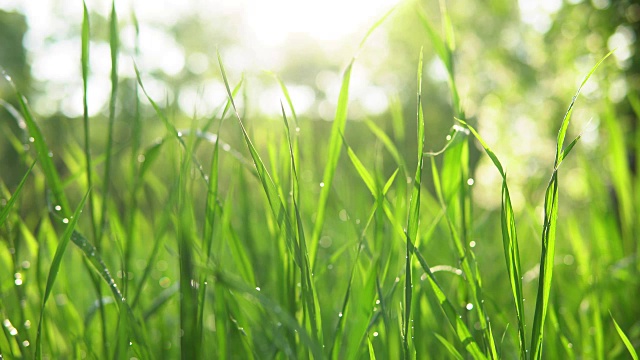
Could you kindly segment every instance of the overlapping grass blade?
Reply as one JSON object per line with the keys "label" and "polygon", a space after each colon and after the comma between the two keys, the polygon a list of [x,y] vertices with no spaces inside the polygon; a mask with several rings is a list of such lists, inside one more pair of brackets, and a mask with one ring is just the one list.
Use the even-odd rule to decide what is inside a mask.
{"label": "overlapping grass blade", "polygon": [[[283,228],[287,241],[287,246],[292,253],[301,273],[303,297],[309,317],[310,326],[313,335],[319,340],[322,336],[319,309],[312,279],[311,278],[311,268],[309,260],[309,256],[304,245],[305,242],[302,227],[301,219],[297,219],[298,223],[297,230],[294,230],[290,220],[290,216],[285,208],[284,203],[277,188],[249,137],[234,102],[220,54],[218,52],[218,60],[226,89],[243,134],[243,136],[255,165],[262,186],[266,195],[274,217]],[[296,210],[296,219],[299,215]]]}
{"label": "overlapping grass blade", "polygon": [[45,289],[40,310],[40,315],[37,332],[36,347],[36,359],[42,359],[42,330],[45,310],[45,306],[50,295],[61,265],[63,255],[70,240],[89,193],[88,191],[82,199],[72,216],[68,220],[67,218],[68,224],[59,242],[49,270]]}
{"label": "overlapping grass blade", "polygon": [[518,243],[515,220],[515,216],[512,205],[507,184],[507,176],[500,161],[475,129],[462,120],[458,119],[474,136],[478,140],[493,163],[498,170],[502,178],[502,192],[501,221],[503,248],[513,297],[516,309],[520,347],[520,358],[526,360],[525,319],[522,284],[522,275]]}
{"label": "overlapping grass blade", "polygon": [[462,356],[453,345],[447,339],[436,333],[437,334],[434,334],[436,337],[440,342],[447,350],[451,356],[457,360],[461,360],[465,359]]}

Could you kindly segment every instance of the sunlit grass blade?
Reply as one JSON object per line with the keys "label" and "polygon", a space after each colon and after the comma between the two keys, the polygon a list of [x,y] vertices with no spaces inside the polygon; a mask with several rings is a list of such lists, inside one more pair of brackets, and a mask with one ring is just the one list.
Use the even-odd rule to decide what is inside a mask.
{"label": "sunlit grass blade", "polygon": [[462,120],[458,119],[474,136],[478,140],[493,163],[498,170],[502,178],[502,190],[501,221],[503,248],[513,297],[516,309],[516,313],[518,321],[518,330],[520,345],[520,359],[526,359],[525,318],[522,284],[522,274],[520,262],[520,257],[514,213],[507,184],[507,176],[500,161],[475,129]]}
{"label": "sunlit grass blade", "polygon": [[16,189],[11,197],[0,211],[0,226],[3,225],[10,211],[13,207],[22,190],[25,183],[29,175],[37,162],[37,160],[32,163],[32,164],[22,178]]}
{"label": "sunlit grass blade", "polygon": [[72,216],[68,220],[67,218],[68,224],[63,234],[60,239],[53,259],[49,270],[45,289],[40,310],[40,314],[37,332],[36,347],[36,359],[42,359],[42,330],[45,310],[45,306],[50,295],[61,265],[63,255],[70,240],[83,208],[89,194],[87,191]]}
{"label": "sunlit grass blade", "polygon": [[613,53],[609,52],[597,63],[593,67],[583,80],[572,100],[564,117],[558,133],[554,169],[545,194],[544,215],[544,219],[542,235],[542,245],[541,258],[539,268],[539,278],[535,311],[530,351],[531,359],[542,359],[542,345],[544,324],[549,301],[554,264],[556,237],[556,231],[558,211],[559,184],[558,179],[558,168],[564,157],[573,146],[575,144],[571,143],[566,152],[563,146],[574,105],[581,90],[591,76],[605,59]]}
{"label": "sunlit grass blade", "polygon": [[632,344],[627,336],[616,321],[611,314],[610,315],[615,327],[618,334],[625,345],[633,360],[638,360],[638,355]]}

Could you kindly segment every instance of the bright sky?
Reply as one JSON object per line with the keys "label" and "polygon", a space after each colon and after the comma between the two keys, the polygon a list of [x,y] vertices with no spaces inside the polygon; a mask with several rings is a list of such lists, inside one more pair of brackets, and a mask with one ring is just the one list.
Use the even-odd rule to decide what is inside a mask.
{"label": "bright sky", "polygon": [[[186,54],[181,45],[161,29],[173,24],[181,17],[196,14],[205,18],[209,13],[226,22],[241,21],[242,34],[238,34],[238,43],[233,51],[229,51],[229,58],[235,52],[238,61],[227,60],[237,66],[252,66],[259,63],[259,69],[270,69],[278,66],[272,59],[277,59],[289,36],[293,34],[303,34],[323,45],[335,45],[346,41],[355,45],[374,22],[401,0],[326,0],[322,1],[296,0],[189,0],[185,1],[165,0],[115,0],[122,27],[120,36],[124,47],[132,45],[133,27],[128,24],[133,9],[141,25],[141,37],[142,57],[135,60],[140,68],[148,72],[158,69],[170,75],[178,74],[184,66],[206,66],[207,59]],[[79,29],[82,18],[82,8],[80,0],[0,0],[0,9],[8,11],[15,10],[26,15],[30,27],[24,43],[30,54],[33,76],[42,83],[49,95],[34,104],[37,111],[45,112],[55,108],[54,103],[59,102],[64,113],[70,116],[77,116],[81,110],[81,91],[79,57],[80,46]],[[110,62],[108,44],[91,42],[90,112],[94,114],[100,110],[108,99]],[[111,5],[110,0],[86,0],[89,10],[108,17]],[[121,55],[120,71],[123,75],[134,76],[129,55]],[[149,78],[147,87],[162,98],[166,89]],[[259,52],[254,46],[247,52],[243,47],[242,41],[259,44]],[[345,61],[352,55],[346,53]],[[72,36],[76,31],[79,36]]]}

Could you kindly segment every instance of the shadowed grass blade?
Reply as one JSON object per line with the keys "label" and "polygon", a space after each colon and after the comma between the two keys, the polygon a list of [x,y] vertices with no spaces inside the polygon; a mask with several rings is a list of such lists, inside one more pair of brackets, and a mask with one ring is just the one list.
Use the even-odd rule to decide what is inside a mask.
{"label": "shadowed grass blade", "polygon": [[0,212],[0,226],[3,224],[21,192],[26,180],[37,162],[37,160],[32,163],[32,164],[27,171],[21,180],[13,194],[6,204]]}

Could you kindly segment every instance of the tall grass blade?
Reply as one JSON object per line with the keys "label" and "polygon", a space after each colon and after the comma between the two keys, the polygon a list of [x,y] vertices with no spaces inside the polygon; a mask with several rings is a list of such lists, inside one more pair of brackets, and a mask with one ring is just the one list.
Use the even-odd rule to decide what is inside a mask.
{"label": "tall grass blade", "polygon": [[[605,59],[613,53],[609,52],[597,63],[593,67],[583,80],[572,100],[564,117],[558,134],[554,169],[545,194],[544,219],[542,237],[542,247],[540,264],[539,269],[539,280],[532,332],[531,349],[531,359],[542,359],[542,347],[543,331],[549,300],[553,272],[556,240],[556,232],[558,209],[558,198],[559,194],[558,185],[558,169],[564,157],[564,142],[574,105],[583,87],[591,76]],[[574,146],[571,144],[569,150]]]}
{"label": "tall grass blade", "polygon": [[417,243],[420,208],[423,160],[424,154],[424,116],[421,102],[422,97],[423,51],[421,48],[417,73],[417,145],[417,163],[410,200],[407,224],[407,229],[405,233],[406,238],[405,271],[405,304],[403,340],[404,358],[410,360],[413,356],[410,351],[411,327],[410,328],[411,318],[412,282],[411,265],[413,244]]}
{"label": "tall grass blade", "polygon": [[70,219],[67,219],[68,224],[59,242],[49,270],[46,285],[40,310],[40,314],[37,332],[36,347],[36,359],[42,359],[42,330],[45,310],[45,306],[50,295],[61,265],[63,255],[70,240],[89,193],[88,191],[84,196]]}
{"label": "tall grass blade", "polygon": [[507,184],[507,176],[502,165],[495,154],[474,128],[462,120],[458,119],[474,136],[478,140],[493,163],[498,170],[502,178],[502,190],[501,221],[503,248],[513,297],[516,309],[516,313],[518,322],[519,346],[521,359],[526,359],[525,318],[522,284],[522,275],[515,219],[515,217]]}
{"label": "tall grass blade", "polygon": [[118,22],[117,14],[115,4],[115,0],[113,0],[111,10],[109,25],[109,37],[111,60],[111,72],[110,76],[111,84],[111,92],[109,104],[109,114],[107,135],[105,169],[103,177],[102,202],[100,224],[98,238],[95,240],[97,249],[100,249],[106,223],[107,211],[107,206],[109,197],[113,152],[113,134],[116,112],[116,105],[118,90],[118,65],[119,45]]}

